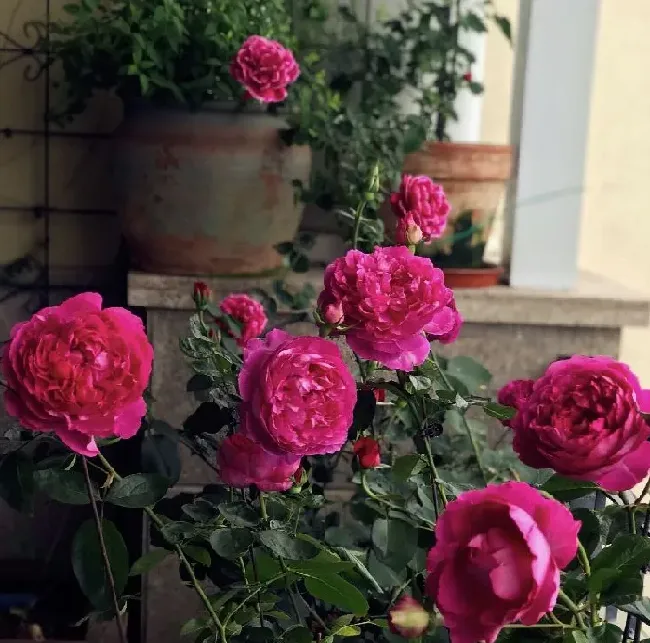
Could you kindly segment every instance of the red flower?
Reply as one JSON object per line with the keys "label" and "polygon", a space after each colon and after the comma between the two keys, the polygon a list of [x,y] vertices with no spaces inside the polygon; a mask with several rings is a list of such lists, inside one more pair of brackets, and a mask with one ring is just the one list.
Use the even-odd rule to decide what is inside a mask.
{"label": "red flower", "polygon": [[470,82],[472,82],[472,74],[471,72],[467,72],[462,76],[463,80],[469,83]]}
{"label": "red flower", "polygon": [[198,309],[202,309],[206,306],[209,300],[211,295],[211,291],[208,285],[202,281],[198,281],[194,283],[193,292],[193,298]]}
{"label": "red flower", "polygon": [[353,446],[353,452],[358,458],[360,466],[364,469],[375,468],[381,464],[381,458],[379,445],[377,441],[370,437],[362,437],[355,442]]}
{"label": "red flower", "polygon": [[385,402],[386,398],[386,393],[385,389],[373,389],[373,394],[377,402]]}
{"label": "red flower", "polygon": [[262,102],[269,103],[284,101],[287,95],[287,87],[297,79],[300,73],[299,67],[291,51],[275,41],[258,35],[252,35],[244,42],[231,64],[230,71],[233,78],[243,85],[248,95]]}
{"label": "red flower", "polygon": [[427,631],[430,620],[429,614],[418,601],[408,595],[404,595],[389,609],[388,616],[388,620],[390,631],[406,639],[414,639],[419,638]]}

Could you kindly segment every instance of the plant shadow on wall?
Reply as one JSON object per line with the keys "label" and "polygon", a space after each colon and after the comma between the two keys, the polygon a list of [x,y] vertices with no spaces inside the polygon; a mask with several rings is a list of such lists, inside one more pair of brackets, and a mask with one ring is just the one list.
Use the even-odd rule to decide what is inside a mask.
{"label": "plant shadow on wall", "polygon": [[[406,639],[456,643],[499,642],[620,643],[623,631],[602,619],[604,606],[613,605],[642,622],[650,620],[648,599],[643,597],[642,568],[650,563],[648,483],[636,497],[629,491],[646,477],[650,468],[649,396],[627,366],[607,357],[576,356],[551,364],[539,379],[510,382],[493,400],[485,391],[490,375],[470,358],[440,359],[436,345],[455,341],[463,322],[443,273],[426,258],[415,256],[409,238],[406,245],[379,247],[368,253],[355,249],[328,265],[313,320],[319,336],[292,336],[276,326],[264,334],[270,321],[262,303],[246,294],[232,294],[215,307],[206,284],[195,284],[195,310],[180,346],[195,372],[187,387],[202,403],[179,431],[148,416],[144,397],[154,356],[140,321],[122,308],[103,308],[100,296],[87,292],[43,311],[15,329],[3,356],[5,407],[23,424],[25,441],[2,460],[2,489],[35,485],[59,502],[90,506],[91,518],[80,527],[71,545],[73,570],[98,619],[114,619],[123,641],[127,578],[148,572],[172,555],[180,562],[181,581],[195,590],[204,610],[183,626],[182,634],[196,641],[334,643],[341,639],[394,642]],[[163,499],[179,473],[173,446],[180,440],[190,444],[215,468],[215,482],[194,496]],[[133,561],[108,511],[111,506],[144,512],[152,528],[151,550]],[[326,475],[342,451],[352,456],[355,494],[349,501],[328,502]],[[141,472],[126,475],[111,464],[111,444],[134,436],[143,429],[145,462]],[[513,450],[497,456],[487,449],[480,421],[491,417],[511,431]],[[573,508],[570,502],[600,491],[612,502],[602,509]]]}

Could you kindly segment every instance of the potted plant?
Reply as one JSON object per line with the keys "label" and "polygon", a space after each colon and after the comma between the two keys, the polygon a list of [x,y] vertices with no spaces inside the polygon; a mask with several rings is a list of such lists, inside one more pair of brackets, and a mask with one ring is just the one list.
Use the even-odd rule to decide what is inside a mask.
{"label": "potted plant", "polygon": [[[511,174],[512,152],[511,146],[450,142],[449,125],[457,118],[456,103],[461,92],[483,93],[483,85],[471,76],[475,55],[465,44],[463,35],[486,32],[486,20],[493,20],[510,40],[510,21],[496,13],[490,0],[478,2],[471,7],[459,0],[425,0],[407,7],[392,18],[377,21],[370,27],[346,8],[341,13],[353,35],[335,49],[337,73],[332,80],[332,86],[346,98],[358,122],[366,118],[373,122],[377,131],[356,138],[352,158],[341,164],[341,154],[335,151],[333,165],[364,168],[367,157],[389,161],[384,166],[385,180],[390,184],[396,181],[396,169],[411,175],[426,175],[442,186],[452,207],[445,235],[432,245],[420,244],[418,251],[428,256],[445,271],[447,283],[456,288],[469,277],[471,285],[488,285],[497,281],[501,269],[484,265],[483,251],[491,229],[491,224]],[[389,230],[396,224],[387,203],[381,214]],[[391,141],[385,132],[398,132]]]}
{"label": "potted plant", "polygon": [[329,96],[322,75],[314,72],[318,56],[305,55],[295,25],[303,16],[290,14],[285,1],[169,0],[157,4],[142,0],[105,2],[85,0],[65,7],[68,17],[52,25],[51,58],[62,67],[66,101],[60,113],[70,118],[84,110],[90,97],[104,90],[119,96],[124,105],[124,122],[116,132],[115,183],[124,230],[136,266],[144,270],[177,274],[249,274],[272,270],[282,263],[274,245],[292,239],[299,224],[301,209],[294,198],[293,182],[309,178],[311,162],[308,127],[326,109]]}

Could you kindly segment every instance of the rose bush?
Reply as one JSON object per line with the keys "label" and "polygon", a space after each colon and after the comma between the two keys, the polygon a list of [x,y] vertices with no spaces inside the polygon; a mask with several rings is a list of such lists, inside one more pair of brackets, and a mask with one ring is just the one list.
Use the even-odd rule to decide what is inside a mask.
{"label": "rose bush", "polygon": [[650,411],[650,391],[642,389],[637,378],[627,366],[610,357],[600,356],[574,356],[569,359],[555,362],[548,367],[545,374],[534,383],[530,395],[519,397],[517,413],[512,421],[514,433],[514,447],[524,463],[531,467],[551,468],[565,476],[595,482],[610,492],[630,489],[646,477],[650,468],[650,427],[641,413]]}
{"label": "rose bush", "polygon": [[[178,558],[183,582],[194,588],[205,611],[182,627],[197,643],[336,642],[344,638],[371,643],[396,643],[404,638],[429,643],[623,643],[623,631],[602,619],[607,605],[627,613],[626,632],[638,632],[632,621],[648,616],[640,568],[650,563],[648,484],[634,499],[628,490],[648,473],[647,395],[628,367],[610,358],[577,356],[551,365],[538,381],[518,380],[501,389],[495,402],[487,395],[490,373],[468,357],[443,358],[432,351],[429,341],[452,342],[461,330],[462,317],[440,271],[405,247],[350,252],[327,268],[314,327],[322,336],[294,336],[276,327],[261,337],[261,310],[242,294],[215,305],[205,283],[195,287],[195,312],[180,345],[195,371],[186,387],[200,404],[178,430],[147,414],[142,435],[143,472],[125,474],[111,463],[111,441],[135,433],[145,412],[142,396],[153,357],[140,322],[124,309],[102,309],[100,296],[88,293],[42,311],[14,329],[3,356],[7,407],[30,431],[41,431],[26,441],[12,436],[0,463],[0,495],[16,507],[30,507],[21,497],[36,488],[57,501],[93,505],[92,520],[81,525],[72,544],[72,567],[98,618],[116,617],[121,640],[126,641],[121,617],[127,607],[126,578],[145,573],[172,553]],[[130,553],[103,504],[145,511],[152,528],[151,551]],[[179,444],[215,473],[203,492],[164,495],[180,478]],[[498,453],[490,449],[483,420],[513,425]],[[588,497],[606,492],[611,505],[601,508]],[[342,478],[350,473],[359,493],[341,487]],[[338,344],[344,338],[355,353],[344,358]],[[578,499],[591,508],[561,505]],[[506,441],[512,435],[519,458]],[[97,454],[91,468],[84,456]],[[279,318],[276,301],[268,309]]]}
{"label": "rose bush", "polygon": [[276,41],[255,34],[246,39],[231,64],[230,70],[234,79],[243,85],[248,95],[264,103],[272,103],[284,101],[287,96],[287,86],[296,81],[300,73],[300,69],[291,51]]}
{"label": "rose bush", "polygon": [[7,385],[4,397],[6,411],[18,419],[22,426],[33,431],[54,432],[72,451],[93,457],[98,451],[96,439],[113,437],[130,438],[139,430],[146,408],[143,395],[151,373],[153,350],[147,339],[141,320],[122,308],[109,308],[102,310],[102,299],[97,293],[85,293],[67,300],[60,305],[43,309],[28,321],[14,326],[3,353],[2,366]]}

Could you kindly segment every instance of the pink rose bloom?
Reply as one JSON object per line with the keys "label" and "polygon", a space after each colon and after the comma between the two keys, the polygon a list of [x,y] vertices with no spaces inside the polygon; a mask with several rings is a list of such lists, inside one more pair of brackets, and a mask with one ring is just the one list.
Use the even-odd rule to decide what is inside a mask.
{"label": "pink rose bloom", "polygon": [[353,249],[343,257],[338,258],[325,269],[324,289],[319,298],[319,307],[322,311],[335,304],[341,304],[343,314],[341,324],[349,328],[344,331],[349,346],[360,358],[378,361],[387,368],[407,371],[423,363],[430,351],[430,345],[424,334],[425,329],[443,309],[451,296],[451,291],[444,286],[444,274],[429,259],[415,256],[404,246],[382,248],[378,246],[371,255]]}
{"label": "pink rose bloom", "polygon": [[264,308],[261,303],[245,294],[231,294],[222,300],[219,309],[241,325],[241,336],[236,340],[239,347],[244,347],[249,340],[258,336],[262,333],[268,322]]}
{"label": "pink rose bloom", "polygon": [[434,183],[429,177],[421,175],[417,176],[404,174],[398,192],[391,194],[390,201],[393,212],[398,219],[396,234],[396,242],[403,244],[408,243],[409,231],[409,226],[416,226],[422,231],[422,242],[429,243],[443,235],[451,207],[446,197],[442,186]]}
{"label": "pink rose bloom", "polygon": [[[497,403],[519,410],[532,393],[535,381],[531,379],[523,379],[521,380],[513,380],[501,388],[497,394]],[[504,426],[511,426],[512,420],[501,420]]]}
{"label": "pink rose bloom", "polygon": [[511,423],[515,432],[513,446],[524,464],[537,468],[551,468],[564,476],[596,483],[606,490],[616,492],[630,489],[645,478],[650,468],[650,429],[641,412],[650,412],[650,391],[642,389],[637,378],[626,365],[608,356],[575,356],[550,364],[543,376],[534,383],[531,395],[523,402]]}
{"label": "pink rose bloom", "polygon": [[226,438],[221,444],[217,455],[219,474],[222,482],[233,487],[244,488],[254,484],[262,491],[283,491],[292,487],[294,483],[293,478],[300,466],[300,457],[292,455],[274,455],[267,452],[258,444],[244,435],[236,434]]}
{"label": "pink rose bloom", "polygon": [[123,308],[102,308],[101,295],[94,293],[85,293],[66,300],[61,305],[46,308],[37,313],[28,321],[14,326],[2,357],[2,365],[8,388],[4,397],[7,412],[18,419],[23,427],[35,431],[54,432],[70,448],[81,455],[94,456],[99,452],[94,438],[131,438],[138,430],[146,410],[143,393],[148,383],[152,367],[153,351],[147,339],[141,320]]}
{"label": "pink rose bloom", "polygon": [[449,291],[450,295],[450,299],[446,305],[434,315],[432,322],[425,327],[425,332],[429,341],[437,341],[445,345],[455,342],[459,335],[462,326],[464,322],[463,317],[457,309],[455,299],[452,291]]}
{"label": "pink rose bloom", "polygon": [[314,337],[294,337],[281,330],[273,329],[262,339],[251,339],[245,347],[243,367],[239,375],[239,388],[242,399],[241,412],[241,431],[272,454],[297,456],[325,454],[338,451],[346,441],[357,396],[356,384],[336,344],[328,340]]}
{"label": "pink rose bloom", "polygon": [[535,625],[542,616],[553,609],[558,595],[560,571],[575,557],[577,549],[577,535],[581,525],[561,503],[546,498],[526,483],[510,482],[462,494],[448,505],[435,526],[436,544],[428,553],[426,591],[438,607],[449,630],[452,643],[494,642],[503,626],[519,621],[525,625]]}
{"label": "pink rose bloom", "polygon": [[244,42],[231,64],[230,73],[235,80],[243,85],[250,96],[262,102],[268,103],[281,102],[287,98],[287,86],[295,81],[300,73],[299,67],[291,51],[276,41],[257,35],[252,35]]}

